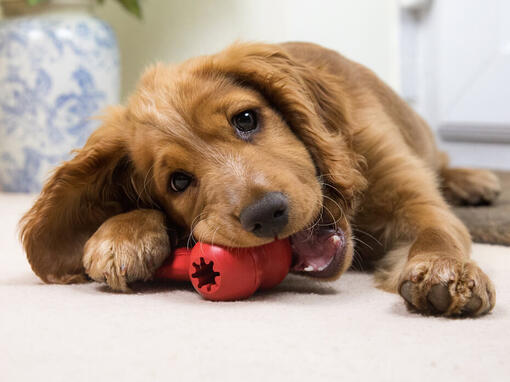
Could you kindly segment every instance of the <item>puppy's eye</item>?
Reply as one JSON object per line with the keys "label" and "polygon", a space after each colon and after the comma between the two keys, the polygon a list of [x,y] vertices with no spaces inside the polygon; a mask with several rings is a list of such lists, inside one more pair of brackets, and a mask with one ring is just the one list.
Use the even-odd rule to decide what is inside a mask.
{"label": "puppy's eye", "polygon": [[239,132],[244,133],[250,132],[256,129],[258,125],[256,112],[252,110],[246,110],[236,115],[232,119],[232,124]]}
{"label": "puppy's eye", "polygon": [[172,174],[170,178],[170,187],[173,191],[178,192],[182,192],[188,188],[192,182],[193,181],[193,177],[189,174],[188,174],[184,172],[179,171],[172,173]]}

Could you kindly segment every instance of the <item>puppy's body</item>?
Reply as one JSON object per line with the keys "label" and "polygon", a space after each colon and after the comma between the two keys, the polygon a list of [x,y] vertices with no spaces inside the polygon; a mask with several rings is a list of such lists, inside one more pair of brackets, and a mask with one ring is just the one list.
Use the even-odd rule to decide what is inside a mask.
{"label": "puppy's body", "polygon": [[[22,220],[22,237],[32,269],[46,282],[73,282],[86,280],[85,272],[95,280],[108,282],[113,289],[127,290],[127,282],[150,278],[170,251],[167,228],[186,236],[192,233],[199,239],[230,246],[257,246],[278,237],[290,236],[304,269],[313,264],[311,276],[337,277],[351,265],[356,237],[356,251],[368,260],[376,261],[376,276],[381,288],[401,293],[409,306],[421,312],[450,315],[487,313],[495,304],[495,292],[489,279],[469,258],[471,241],[465,226],[451,213],[440,191],[441,186],[452,201],[474,203],[491,202],[500,187],[494,175],[486,171],[448,169],[446,156],[438,152],[427,124],[369,70],[327,49],[307,43],[288,43],[280,45],[237,44],[214,56],[200,57],[173,68],[158,66],[148,70],[126,108],[116,108],[73,159],[61,166],[46,185],[37,202]],[[309,252],[310,243],[321,243],[320,227],[329,225],[345,237],[345,248],[325,259]],[[269,204],[274,217],[259,223]],[[300,243],[301,237],[314,237],[309,243]]]}

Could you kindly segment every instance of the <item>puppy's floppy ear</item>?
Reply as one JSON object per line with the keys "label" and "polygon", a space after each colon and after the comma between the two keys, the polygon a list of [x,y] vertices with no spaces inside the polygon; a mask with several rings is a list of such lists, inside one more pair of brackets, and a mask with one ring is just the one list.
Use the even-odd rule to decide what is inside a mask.
{"label": "puppy's floppy ear", "polygon": [[356,197],[366,186],[366,180],[362,173],[364,161],[352,148],[352,135],[353,128],[350,113],[349,99],[345,93],[338,77],[314,69],[293,59],[284,49],[276,45],[255,43],[257,44],[236,44],[219,54],[211,57],[202,70],[206,73],[221,73],[232,78],[239,83],[257,89],[280,112],[286,121],[308,148],[325,182],[334,186],[342,193],[345,213],[354,209]]}
{"label": "puppy's floppy ear", "polygon": [[137,177],[129,156],[127,141],[130,133],[126,118],[126,114],[123,108],[110,109],[110,111],[102,126],[93,133],[84,147],[76,152],[75,157],[59,166],[46,183],[39,197],[31,209],[25,214],[20,223],[21,239],[29,261],[35,273],[45,282],[63,283],[84,281],[85,277],[81,260],[84,243],[107,218],[130,209],[142,195],[137,190]]}

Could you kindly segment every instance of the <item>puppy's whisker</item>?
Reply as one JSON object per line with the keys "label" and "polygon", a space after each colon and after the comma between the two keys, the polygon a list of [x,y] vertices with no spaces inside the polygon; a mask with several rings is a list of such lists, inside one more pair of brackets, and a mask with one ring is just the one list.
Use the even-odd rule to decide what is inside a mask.
{"label": "puppy's whisker", "polygon": [[194,232],[197,226],[202,220],[198,220],[195,225],[194,228],[193,226],[188,237],[187,246],[188,249],[196,244],[196,243],[198,239],[195,234],[195,232]]}
{"label": "puppy's whisker", "polygon": [[187,244],[187,248],[190,249],[190,242],[193,241],[194,235],[194,230],[195,230],[197,225],[202,221],[201,217],[206,213],[204,212],[202,212],[193,220],[190,226],[190,233],[188,237]]}
{"label": "puppy's whisker", "polygon": [[320,226],[320,222],[322,221],[324,212],[323,205],[323,203],[319,201],[315,201],[314,203],[319,207],[319,214],[317,218],[312,221],[309,225],[303,229],[311,232],[317,227]]}
{"label": "puppy's whisker", "polygon": [[364,245],[370,249],[373,250],[373,247],[369,245],[369,244],[362,240],[358,238],[353,235],[352,234],[352,239],[355,241]]}
{"label": "puppy's whisker", "polygon": [[[152,178],[154,174],[153,170],[154,168],[154,161],[151,166],[145,175],[145,179],[143,181],[143,187],[142,192],[144,195],[146,190],[147,192],[147,184],[149,179],[149,175]],[[140,194],[139,193],[137,203],[139,202],[140,198]]]}
{"label": "puppy's whisker", "polygon": [[326,195],[323,195],[324,198],[331,201],[337,207],[340,214],[340,215],[335,221],[335,218],[333,214],[329,211],[331,216],[334,221],[332,224],[336,227],[334,228],[337,229],[337,224],[344,216],[343,211],[340,205],[333,199]]}
{"label": "puppy's whisker", "polygon": [[337,174],[327,173],[329,174],[322,174],[319,182],[321,183],[321,186],[326,186],[334,190],[338,196],[342,199],[345,205],[347,205],[347,202],[341,191],[336,187],[328,183],[323,180],[323,177],[329,175],[339,175]]}
{"label": "puppy's whisker", "polygon": [[365,271],[364,269],[363,262],[361,258],[361,254],[354,248],[353,259],[354,264],[359,267],[360,271]]}
{"label": "puppy's whisker", "polygon": [[326,186],[332,189],[337,193],[340,195],[342,194],[338,188],[334,186],[329,183],[322,181],[321,180],[321,185],[324,186]]}
{"label": "puppy's whisker", "polygon": [[323,214],[323,210],[321,209],[319,217],[315,220],[314,221],[311,225],[304,229],[312,232],[316,229],[315,228],[319,226],[321,224],[319,224],[322,219]]}
{"label": "puppy's whisker", "polygon": [[333,225],[335,230],[337,230],[337,221],[336,221],[334,216],[330,210],[325,206],[323,206],[323,209],[327,211],[330,216],[334,221],[332,222],[334,223],[321,224],[321,226],[327,227]]}
{"label": "puppy's whisker", "polygon": [[203,221],[206,225],[206,229],[204,230],[203,231],[201,235],[197,235],[196,240],[199,242],[204,242],[207,240],[204,240],[205,236],[211,231],[211,227],[209,223],[209,222],[204,219],[200,220],[201,223]]}
{"label": "puppy's whisker", "polygon": [[[312,231],[314,228],[319,227],[329,226],[331,224],[322,224],[321,222],[323,221],[324,217],[324,212],[325,208],[324,204],[322,200],[318,200],[314,201],[314,204],[319,207],[319,214],[317,218],[313,220],[311,224],[304,229]],[[332,211],[328,211],[330,216],[334,221],[334,217],[331,212]]]}
{"label": "puppy's whisker", "polygon": [[211,238],[211,243],[209,244],[214,245],[214,240],[215,236],[218,231],[220,227],[217,227],[214,231]]}
{"label": "puppy's whisker", "polygon": [[340,214],[340,218],[344,217],[344,213],[342,208],[340,204],[334,199],[326,195],[323,195],[324,198],[329,200],[336,205]]}
{"label": "puppy's whisker", "polygon": [[371,238],[377,243],[382,246],[384,246],[383,245],[380,240],[379,240],[374,236],[368,232],[358,228],[357,227],[355,224],[351,224],[352,228],[353,231],[358,232],[367,236]]}
{"label": "puppy's whisker", "polygon": [[[322,189],[324,185],[325,186],[329,187],[335,191],[338,196],[342,198],[343,202],[346,203],[345,197],[342,194],[336,187],[328,183],[324,182],[319,182],[321,186]],[[322,195],[325,197],[327,197],[327,195],[325,194]],[[333,200],[329,196],[330,200]],[[341,207],[340,210],[342,210]],[[336,203],[338,203],[337,201]]]}
{"label": "puppy's whisker", "polygon": [[[147,204],[152,207],[159,208],[158,204],[154,202],[150,194],[145,192],[146,185],[144,185],[142,192],[139,189],[139,185],[136,180],[134,175],[130,175],[127,182],[120,182],[118,183],[128,200],[137,206],[137,208],[146,208]],[[146,180],[148,175],[152,170],[152,165],[151,167],[145,176]],[[140,203],[141,199],[145,204],[144,206],[140,207]],[[133,165],[130,162],[129,165]],[[145,184],[145,179],[143,183]]]}
{"label": "puppy's whisker", "polygon": [[148,193],[146,195],[147,183],[148,185],[149,175],[153,176],[152,175],[154,166],[154,163],[153,163],[148,170],[145,175],[143,183],[143,188],[141,193],[139,192],[137,192],[138,198],[136,202],[138,207],[140,201],[142,198],[142,194],[147,196],[148,197],[151,204],[153,204],[153,203],[152,199]]}

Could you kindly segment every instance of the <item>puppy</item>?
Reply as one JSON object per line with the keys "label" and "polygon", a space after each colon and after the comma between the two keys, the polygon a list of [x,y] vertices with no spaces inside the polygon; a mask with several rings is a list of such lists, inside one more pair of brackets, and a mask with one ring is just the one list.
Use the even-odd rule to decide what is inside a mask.
{"label": "puppy", "polygon": [[[452,214],[442,192],[457,203],[475,204],[493,202],[500,189],[497,177],[488,171],[449,168],[446,156],[438,151],[428,125],[368,69],[330,50],[310,43],[286,43],[278,45],[253,43],[236,44],[215,55],[192,59],[177,66],[157,65],[147,70],[126,107],[113,107],[82,149],[56,169],[35,203],[21,221],[21,238],[33,271],[46,283],[84,282],[90,278],[108,284],[113,290],[128,291],[130,282],[150,279],[175,245],[170,236],[185,242],[193,239],[233,247],[258,246],[279,238],[290,237],[294,253],[293,271],[328,279],[337,278],[351,266],[355,252],[357,260],[374,266],[377,285],[390,292],[399,292],[410,309],[426,314],[477,316],[489,312],[495,305],[495,290],[489,278],[470,258],[471,239],[466,227]],[[336,246],[326,245],[334,231]]]}

